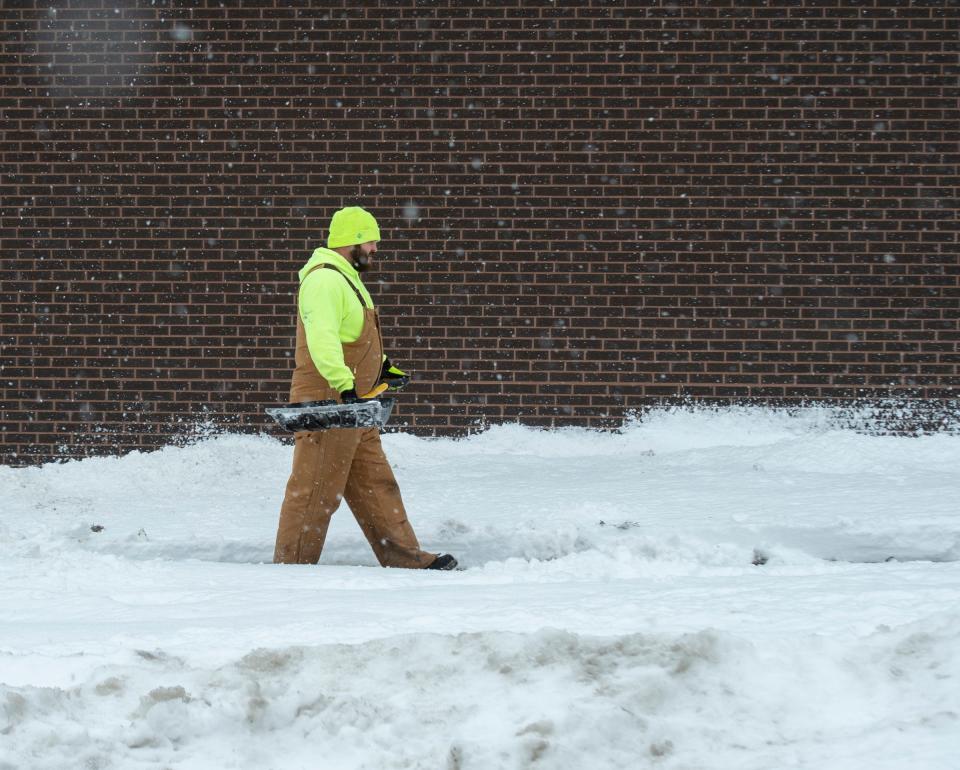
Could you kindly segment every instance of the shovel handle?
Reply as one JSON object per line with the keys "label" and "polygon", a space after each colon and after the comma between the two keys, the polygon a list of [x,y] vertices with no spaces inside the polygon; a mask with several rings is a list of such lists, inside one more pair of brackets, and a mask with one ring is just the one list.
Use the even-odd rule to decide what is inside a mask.
{"label": "shovel handle", "polygon": [[386,383],[381,383],[376,386],[369,392],[359,397],[362,399],[371,399],[375,398],[387,390],[388,386]]}

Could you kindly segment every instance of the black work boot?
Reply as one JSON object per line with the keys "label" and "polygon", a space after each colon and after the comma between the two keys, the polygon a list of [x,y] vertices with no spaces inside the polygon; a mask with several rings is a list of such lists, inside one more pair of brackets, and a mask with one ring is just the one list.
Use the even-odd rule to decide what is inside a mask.
{"label": "black work boot", "polygon": [[435,560],[425,567],[425,569],[432,570],[441,570],[446,571],[455,569],[458,564],[457,560],[450,554],[443,554],[438,556]]}

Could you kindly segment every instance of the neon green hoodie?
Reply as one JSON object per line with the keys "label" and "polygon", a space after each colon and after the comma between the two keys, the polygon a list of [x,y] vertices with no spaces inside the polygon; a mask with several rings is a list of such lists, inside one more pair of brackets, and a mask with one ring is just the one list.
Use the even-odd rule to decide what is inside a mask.
{"label": "neon green hoodie", "polygon": [[299,313],[304,325],[309,352],[318,371],[339,393],[354,386],[353,374],[344,361],[342,344],[356,341],[363,332],[364,313],[356,294],[343,276],[332,270],[322,269],[311,271],[315,266],[324,263],[334,265],[359,290],[368,308],[374,308],[373,301],[356,271],[346,258],[327,248],[321,247],[316,249],[304,267],[299,271],[300,285],[298,300]]}

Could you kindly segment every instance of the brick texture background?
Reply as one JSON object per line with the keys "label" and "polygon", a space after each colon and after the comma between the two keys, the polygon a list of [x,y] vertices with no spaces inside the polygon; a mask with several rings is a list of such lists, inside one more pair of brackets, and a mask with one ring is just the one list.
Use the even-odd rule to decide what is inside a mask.
{"label": "brick texture background", "polygon": [[285,401],[291,366],[295,272],[324,237],[329,215],[341,205],[364,204],[379,217],[384,233],[379,270],[367,281],[386,319],[388,351],[420,378],[397,406],[396,423],[423,434],[461,432],[485,422],[605,426],[618,424],[626,411],[663,398],[790,400],[907,397],[945,404],[958,397],[960,290],[957,201],[960,124],[960,7],[957,2],[800,0],[792,2],[540,0],[349,2],[133,0],[3,2],[0,17],[0,175],[2,463],[19,464],[163,445],[201,419],[243,430],[267,429],[263,407]]}

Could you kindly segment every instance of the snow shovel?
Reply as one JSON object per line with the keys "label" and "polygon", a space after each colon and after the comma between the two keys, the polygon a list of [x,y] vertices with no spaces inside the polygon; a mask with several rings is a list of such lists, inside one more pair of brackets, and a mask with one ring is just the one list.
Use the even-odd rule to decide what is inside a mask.
{"label": "snow shovel", "polygon": [[285,429],[292,432],[301,431],[315,431],[340,428],[353,428],[382,427],[387,423],[395,402],[394,398],[380,398],[379,395],[388,387],[384,383],[360,398],[364,400],[352,403],[342,404],[334,400],[329,400],[292,404],[283,407],[266,409],[266,413]]}

